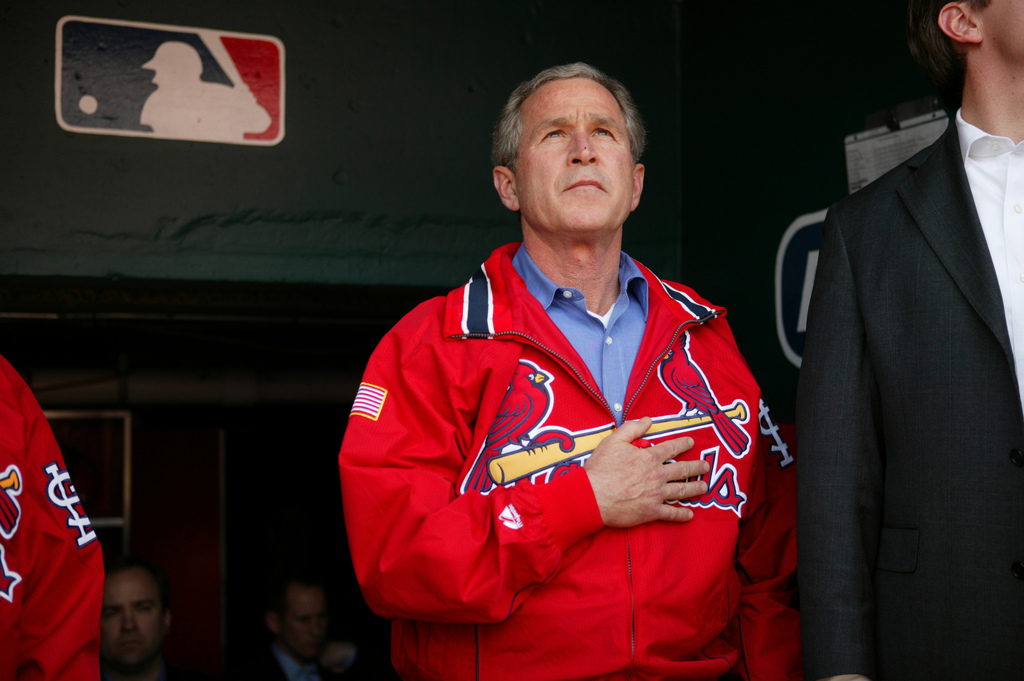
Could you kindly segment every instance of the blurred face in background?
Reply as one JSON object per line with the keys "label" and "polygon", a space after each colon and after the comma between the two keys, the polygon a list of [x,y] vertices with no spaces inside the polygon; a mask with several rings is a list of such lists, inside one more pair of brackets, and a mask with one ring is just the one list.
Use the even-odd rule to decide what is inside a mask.
{"label": "blurred face in background", "polygon": [[170,626],[170,613],[161,601],[157,582],[144,568],[134,567],[106,576],[101,614],[101,662],[103,666],[124,674],[140,673],[161,661],[161,648]]}
{"label": "blurred face in background", "polygon": [[266,616],[267,626],[275,635],[275,644],[287,655],[301,664],[308,664],[316,662],[325,645],[329,620],[325,590],[321,586],[300,584],[292,582],[287,586],[284,613],[268,612]]}

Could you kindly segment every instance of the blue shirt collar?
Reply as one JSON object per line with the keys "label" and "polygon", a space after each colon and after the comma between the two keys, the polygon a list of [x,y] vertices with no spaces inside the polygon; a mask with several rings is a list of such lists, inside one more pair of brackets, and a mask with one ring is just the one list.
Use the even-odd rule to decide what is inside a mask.
{"label": "blue shirt collar", "polygon": [[313,675],[313,678],[320,678],[317,668],[315,664],[303,665],[293,659],[278,647],[275,642],[271,646],[273,654],[282,668],[287,679],[291,681],[299,677],[300,672],[305,672]]}
{"label": "blue shirt collar", "polygon": [[[521,246],[513,258],[513,266],[523,279],[529,291],[543,306],[545,310],[549,308],[558,292],[565,289],[556,285],[540,270],[526,250],[525,246]],[[631,257],[621,251],[620,255],[619,274],[620,295],[628,289],[635,296],[641,307],[646,321],[648,308],[648,282]],[[577,289],[568,289],[578,293]]]}
{"label": "blue shirt collar", "polygon": [[[167,674],[165,662],[161,658],[161,670],[157,681],[166,681]],[[101,681],[112,681],[106,673],[101,671]]]}

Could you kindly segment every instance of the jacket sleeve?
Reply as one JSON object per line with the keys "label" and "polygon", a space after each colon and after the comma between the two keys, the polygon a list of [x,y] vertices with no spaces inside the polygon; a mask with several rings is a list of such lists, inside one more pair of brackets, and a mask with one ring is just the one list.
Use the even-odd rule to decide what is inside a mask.
{"label": "jacket sleeve", "polygon": [[803,678],[801,652],[800,616],[795,606],[797,557],[796,546],[796,469],[794,458],[765,402],[761,398],[758,413],[760,435],[752,454],[756,457],[749,491],[748,506],[741,521],[737,546],[736,565],[741,584],[739,617],[732,635],[742,654],[740,665],[734,672],[744,681],[797,681]]}
{"label": "jacket sleeve", "polygon": [[436,301],[428,302],[410,314],[383,339],[371,358],[349,421],[339,458],[345,521],[356,575],[369,606],[380,616],[458,623],[501,622],[558,568],[565,548],[601,528],[600,514],[585,472],[580,468],[546,485],[536,486],[522,481],[511,488],[497,487],[488,494],[457,492],[459,479],[468,458],[475,457],[511,378],[522,349],[517,342],[495,340],[443,341]]}
{"label": "jacket sleeve", "polygon": [[797,436],[799,448],[799,527],[801,598],[805,668],[809,680],[852,672],[876,677],[874,641],[873,576],[880,522],[882,479],[879,400],[849,255],[841,230],[839,209],[834,206],[827,216],[808,320],[808,330],[798,388],[797,411]]}
{"label": "jacket sleeve", "polygon": [[52,501],[50,493],[65,505],[76,496],[66,472],[65,463],[46,419],[26,384],[7,362],[0,357],[0,472],[13,484],[10,474],[16,470],[19,482],[0,490],[8,498],[8,510],[14,509],[17,523],[7,525],[0,541],[4,574],[0,606],[0,678],[15,678],[19,681],[66,681],[99,679],[99,629],[103,584],[102,554],[80,503],[66,507]]}

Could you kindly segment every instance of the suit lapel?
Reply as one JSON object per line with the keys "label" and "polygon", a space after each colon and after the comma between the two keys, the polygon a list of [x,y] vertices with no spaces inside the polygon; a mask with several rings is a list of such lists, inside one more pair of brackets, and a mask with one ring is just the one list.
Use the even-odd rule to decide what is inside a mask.
{"label": "suit lapel", "polygon": [[986,241],[982,230],[964,168],[955,122],[951,121],[945,134],[930,151],[919,156],[919,168],[897,189],[904,203],[930,246],[972,306],[997,338],[1012,366],[1012,354],[1000,291]]}

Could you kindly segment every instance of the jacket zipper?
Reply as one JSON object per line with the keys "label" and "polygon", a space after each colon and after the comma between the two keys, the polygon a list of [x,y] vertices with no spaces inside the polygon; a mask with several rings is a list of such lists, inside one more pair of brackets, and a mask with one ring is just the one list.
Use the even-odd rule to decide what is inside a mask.
{"label": "jacket zipper", "polygon": [[[610,405],[604,395],[592,387],[583,377],[573,364],[560,354],[528,335],[520,332],[508,331],[491,334],[475,333],[449,336],[454,339],[492,339],[508,336],[514,336],[524,339],[562,362],[577,378],[579,383],[603,405],[614,420],[618,421]],[[677,327],[668,345],[648,368],[643,380],[623,410],[623,420],[625,420],[630,408],[648,382],[651,375],[660,362],[662,357],[671,349],[684,329],[691,325],[703,323],[718,316],[718,311],[700,319],[685,322]],[[629,530],[625,529],[627,556],[627,571],[630,589],[630,623],[631,627],[630,638],[630,663],[627,679],[631,677],[636,664],[635,655],[636,613],[635,594],[633,583],[631,552],[629,541]]]}
{"label": "jacket zipper", "polygon": [[454,339],[469,339],[473,338],[484,339],[495,339],[500,337],[513,336],[527,340],[533,345],[559,360],[577,377],[579,383],[604,406],[613,419],[617,421],[614,412],[602,393],[591,386],[571,362],[560,354],[528,335],[520,332],[507,331],[492,334],[474,333],[449,336]]}
{"label": "jacket zipper", "polygon": [[[571,362],[563,356],[532,337],[521,332],[511,331],[492,333],[474,333],[451,335],[450,339],[494,339],[502,337],[511,336],[522,338],[562,362],[577,378],[579,383],[604,406],[609,415],[617,422],[617,418],[611,406],[602,393],[591,386]],[[696,324],[702,324],[715,318],[721,314],[717,309],[699,319],[687,321],[678,326],[669,343],[649,367],[642,382],[630,399],[623,410],[623,420],[625,420],[628,411],[647,383],[651,375],[660,362],[662,357],[672,348],[683,329]]]}
{"label": "jacket zipper", "polygon": [[660,363],[662,358],[670,351],[684,329],[691,325],[700,324],[715,318],[719,314],[717,311],[709,315],[700,319],[684,322],[675,331],[667,347],[663,350],[649,367],[641,384],[630,398],[623,411],[623,419],[625,420],[630,408],[644,388],[655,369]]}
{"label": "jacket zipper", "polygon": [[629,530],[625,529],[625,534],[627,554],[627,568],[630,596],[631,615],[630,619],[631,629],[631,638],[630,663],[626,679],[631,678],[636,663],[635,654],[636,605],[635,604],[635,592],[633,582],[631,559],[631,550],[629,538]]}
{"label": "jacket zipper", "polygon": [[[651,375],[664,357],[676,342],[683,330],[690,325],[703,323],[717,316],[717,312],[701,319],[685,322],[677,327],[668,345],[648,368],[643,380],[626,405],[623,411],[623,421],[627,418],[630,408],[649,381]],[[635,592],[633,586],[631,551],[629,540],[629,530],[626,528],[627,568],[630,586],[631,610],[631,649],[630,666],[627,679],[631,678],[635,665],[635,640],[636,618]]]}

